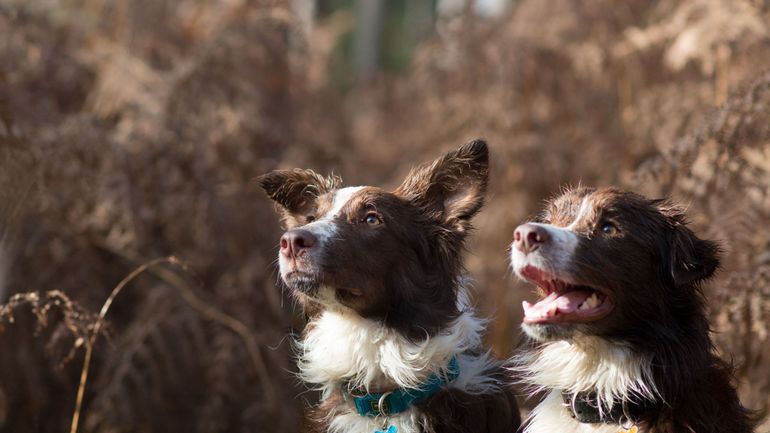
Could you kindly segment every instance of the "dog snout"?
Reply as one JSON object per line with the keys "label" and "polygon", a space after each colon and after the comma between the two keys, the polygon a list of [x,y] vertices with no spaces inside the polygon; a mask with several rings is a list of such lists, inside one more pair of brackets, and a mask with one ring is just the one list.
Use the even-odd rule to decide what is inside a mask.
{"label": "dog snout", "polygon": [[281,237],[280,244],[280,251],[283,256],[290,258],[296,258],[300,256],[305,252],[314,246],[317,242],[317,237],[307,230],[295,229],[287,232]]}
{"label": "dog snout", "polygon": [[547,243],[550,239],[549,233],[545,228],[535,224],[528,223],[518,226],[514,233],[514,246],[520,251],[526,254],[534,251],[543,244]]}

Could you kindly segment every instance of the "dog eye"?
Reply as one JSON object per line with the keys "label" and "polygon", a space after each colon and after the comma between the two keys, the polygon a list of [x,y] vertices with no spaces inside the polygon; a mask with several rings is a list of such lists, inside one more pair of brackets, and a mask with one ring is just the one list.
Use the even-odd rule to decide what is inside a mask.
{"label": "dog eye", "polygon": [[376,213],[368,213],[364,218],[364,222],[368,225],[375,226],[373,225],[378,225],[382,222]]}
{"label": "dog eye", "polygon": [[313,215],[307,215],[306,218],[306,222],[309,223],[310,223],[316,220],[316,217]]}
{"label": "dog eye", "polygon": [[615,235],[619,233],[619,230],[617,226],[611,222],[603,222],[601,226],[601,230],[603,234],[610,235]]}

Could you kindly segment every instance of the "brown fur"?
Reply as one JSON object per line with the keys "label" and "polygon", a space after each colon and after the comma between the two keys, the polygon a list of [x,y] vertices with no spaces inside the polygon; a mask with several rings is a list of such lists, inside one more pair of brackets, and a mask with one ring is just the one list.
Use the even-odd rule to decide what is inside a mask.
{"label": "brown fur", "polygon": [[[699,433],[733,432],[744,433],[752,431],[752,421],[736,395],[731,367],[717,356],[710,337],[701,285],[713,275],[719,264],[719,246],[714,242],[698,238],[688,227],[684,209],[666,200],[652,200],[636,194],[615,189],[576,188],[568,190],[548,203],[537,221],[560,227],[571,225],[580,240],[565,271],[576,284],[603,289],[614,299],[615,307],[610,314],[593,322],[539,325],[543,335],[555,339],[570,339],[579,334],[595,336],[631,347],[635,354],[652,360],[652,373],[655,387],[660,394],[658,401],[648,403],[641,419],[651,432],[664,433],[694,432]],[[599,228],[609,222],[617,228],[617,232],[603,233]],[[588,210],[578,214],[584,197],[588,200]]]}
{"label": "brown fur", "polygon": [[[463,272],[462,257],[463,242],[471,228],[471,218],[482,208],[487,184],[489,162],[486,143],[477,139],[432,162],[414,169],[394,192],[367,186],[355,192],[335,215],[326,215],[331,208],[337,188],[342,187],[339,178],[325,178],[309,170],[280,170],[261,177],[261,184],[271,198],[279,204],[288,230],[300,231],[316,240],[311,246],[285,260],[286,273],[282,268],[282,280],[312,315],[323,308],[315,297],[322,288],[333,288],[336,301],[365,318],[381,322],[416,342],[443,332],[458,316],[458,287]],[[473,396],[461,390],[446,388],[418,405],[428,423],[425,433],[464,432],[510,433],[518,428],[520,420],[514,395],[504,390]],[[327,432],[329,418],[341,405],[341,396],[337,390],[308,412],[303,430],[310,433]],[[325,217],[317,223],[333,224],[334,235],[322,241],[310,232],[313,221]],[[502,379],[502,369],[495,367],[487,373]],[[366,223],[369,217],[376,217],[375,224]]]}
{"label": "brown fur", "polygon": [[[336,287],[338,300],[367,318],[382,320],[412,338],[421,339],[436,333],[457,317],[455,286],[462,269],[461,255],[464,241],[472,226],[470,220],[482,207],[488,179],[488,154],[484,141],[474,141],[432,162],[414,169],[394,192],[390,192],[374,187],[367,187],[356,193],[335,218],[339,232],[317,256],[298,258],[299,262],[312,269],[302,280],[310,286],[291,292],[307,310],[314,310],[312,296],[320,283]],[[322,216],[330,209],[334,192],[343,185],[339,176],[325,177],[310,170],[295,169],[274,171],[261,177],[259,181],[267,193],[279,205],[287,230],[299,228]],[[361,220],[372,211],[383,223],[375,227],[366,227]]]}

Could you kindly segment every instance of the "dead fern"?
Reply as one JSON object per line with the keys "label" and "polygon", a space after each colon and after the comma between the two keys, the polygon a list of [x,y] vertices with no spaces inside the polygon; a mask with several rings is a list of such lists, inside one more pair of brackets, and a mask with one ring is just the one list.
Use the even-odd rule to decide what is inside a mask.
{"label": "dead fern", "polygon": [[[53,320],[63,326],[75,340],[72,350],[74,350],[84,345],[87,338],[91,338],[95,331],[96,316],[86,311],[61,291],[56,290],[43,293],[36,292],[18,293],[11,296],[6,303],[0,305],[0,334],[4,333],[4,328],[15,323],[18,310],[25,309],[32,312],[35,318],[36,333],[49,326],[55,311],[60,316]],[[56,335],[48,344],[52,346],[65,337],[61,335]],[[62,362],[65,363],[72,359],[73,352],[69,353]]]}
{"label": "dead fern", "polygon": [[[770,241],[765,227],[770,219],[768,76],[770,5],[766,0],[624,1],[521,0],[500,20],[480,20],[468,14],[442,18],[401,77],[381,74],[340,95],[327,72],[338,37],[349,26],[344,17],[319,23],[304,37],[288,1],[141,0],[132,2],[11,0],[0,3],[0,60],[0,86],[0,301],[28,288],[59,289],[86,311],[98,311],[114,284],[149,257],[181,256],[197,276],[159,266],[122,294],[110,311],[110,340],[93,346],[93,373],[84,392],[82,430],[95,433],[182,431],[213,432],[296,431],[302,399],[289,370],[294,367],[287,344],[279,344],[301,321],[276,288],[273,261],[279,229],[272,207],[251,180],[276,167],[307,167],[340,173],[348,184],[386,184],[407,171],[411,165],[476,136],[487,137],[494,155],[489,204],[479,219],[467,265],[476,282],[480,306],[495,317],[488,342],[505,357],[517,339],[521,299],[529,292],[508,276],[505,253],[512,230],[563,184],[617,185],[687,203],[699,233],[721,240],[727,249],[723,271],[708,289],[722,353],[738,361],[742,396],[754,407],[762,406],[768,389],[767,354],[761,346],[767,283],[762,277]],[[77,339],[57,306],[48,310],[48,326],[41,328],[31,305],[13,309],[15,323],[0,334],[0,432],[41,433],[66,431],[71,422],[83,350],[71,350]]]}

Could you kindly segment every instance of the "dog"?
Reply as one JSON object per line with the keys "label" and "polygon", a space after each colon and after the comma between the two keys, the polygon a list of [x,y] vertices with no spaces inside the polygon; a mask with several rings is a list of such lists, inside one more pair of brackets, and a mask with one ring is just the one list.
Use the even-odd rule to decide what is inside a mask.
{"label": "dog", "polygon": [[375,187],[343,187],[338,176],[321,176],[310,170],[276,170],[258,179],[269,197],[277,203],[288,231],[281,236],[279,256],[280,279],[309,318],[298,347],[298,376],[321,391],[321,402],[307,413],[304,428],[305,432],[374,433],[512,432],[521,424],[514,394],[504,386],[505,370],[481,346],[485,322],[476,317],[470,302],[461,256],[465,239],[472,229],[471,220],[483,205],[488,179],[488,151],[485,141],[475,140],[428,164],[413,169],[399,187],[391,192]]}
{"label": "dog", "polygon": [[517,276],[536,285],[541,297],[535,304],[523,301],[525,348],[513,359],[513,368],[530,391],[546,393],[542,402],[531,412],[522,429],[527,433],[564,432],[593,433],[699,433],[752,432],[751,414],[740,403],[732,381],[732,368],[717,357],[710,336],[701,286],[719,267],[719,246],[714,242],[698,238],[688,227],[684,209],[666,200],[654,200],[619,189],[570,188],[549,202],[537,219],[515,228],[510,260]]}

